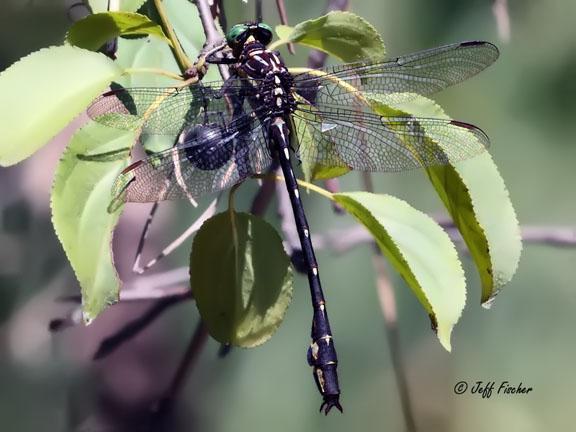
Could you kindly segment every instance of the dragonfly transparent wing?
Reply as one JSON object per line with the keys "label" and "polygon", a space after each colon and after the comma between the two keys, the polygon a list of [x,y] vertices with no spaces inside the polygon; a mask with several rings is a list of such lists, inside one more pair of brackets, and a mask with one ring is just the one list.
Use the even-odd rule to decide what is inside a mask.
{"label": "dragonfly transparent wing", "polygon": [[355,111],[342,108],[326,108],[320,112],[304,105],[294,112],[294,128],[300,144],[299,153],[301,161],[309,166],[316,166],[376,172],[392,172],[445,164],[463,160],[477,155],[485,150],[489,145],[489,139],[483,131],[473,125],[453,120],[406,117],[384,117],[368,112]]}
{"label": "dragonfly transparent wing", "polygon": [[225,85],[221,82],[212,82],[197,84],[185,87],[162,87],[118,88],[110,90],[99,97],[88,107],[87,113],[90,118],[102,124],[122,130],[140,130],[143,135],[178,135],[183,128],[211,122],[228,121],[232,118],[234,101],[243,96],[250,96],[255,90],[239,78],[227,81]]}
{"label": "dragonfly transparent wing", "polygon": [[294,76],[294,86],[296,91],[311,103],[320,106],[324,104],[342,105],[358,100],[354,90],[381,95],[387,95],[393,102],[402,102],[412,99],[415,94],[424,95],[432,94],[476,75],[495,61],[499,54],[497,47],[490,43],[479,41],[457,43],[435,48],[399,57],[393,60],[368,64],[358,63],[328,67],[315,72],[300,74]]}
{"label": "dragonfly transparent wing", "polygon": [[[187,138],[183,139],[174,147],[168,150],[154,154],[127,167],[118,177],[113,188],[114,202],[151,202],[181,198],[196,200],[206,195],[227,189],[254,174],[266,172],[272,162],[266,128],[251,115],[242,115],[229,124],[224,131],[221,124],[194,126],[186,134]],[[194,134],[194,130],[209,127],[221,128],[218,133],[210,129],[208,134]],[[202,138],[195,140],[194,136]]]}

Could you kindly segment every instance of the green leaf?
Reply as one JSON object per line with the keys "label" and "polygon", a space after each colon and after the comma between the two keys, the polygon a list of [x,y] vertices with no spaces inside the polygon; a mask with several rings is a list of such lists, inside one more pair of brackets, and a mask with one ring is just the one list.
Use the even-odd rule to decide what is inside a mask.
{"label": "green leaf", "polygon": [[67,37],[67,41],[72,45],[82,48],[94,51],[98,50],[108,41],[114,38],[125,35],[150,35],[159,38],[171,46],[171,43],[164,33],[161,27],[144,15],[126,12],[106,12],[87,16],[87,17],[75,23],[69,30]]}
{"label": "green leaf", "polygon": [[42,49],[22,59],[0,74],[0,92],[2,99],[0,106],[0,129],[3,135],[0,141],[0,165],[6,166],[14,164],[28,157],[51,139],[76,116],[115,79],[121,75],[122,71],[114,62],[102,54],[68,46]]}
{"label": "green leaf", "polygon": [[[119,2],[120,10],[128,12],[134,12],[138,10],[147,0],[123,0]],[[94,13],[104,12],[108,12],[108,6],[109,0],[90,0],[88,2]]]}
{"label": "green leaf", "polygon": [[428,176],[451,216],[467,245],[479,273],[482,287],[481,302],[488,309],[497,293],[511,280],[517,269],[522,248],[520,227],[505,184],[490,154],[486,152],[473,159],[442,167],[432,167],[427,170]]}
{"label": "green leaf", "polygon": [[290,39],[291,35],[294,31],[294,27],[293,27],[286,25],[279,25],[275,27],[276,35],[277,33],[278,38],[286,43],[291,40]]}
{"label": "green leaf", "polygon": [[[431,182],[460,232],[469,250],[478,270],[482,286],[481,302],[486,307],[490,306],[494,297],[504,285],[510,281],[517,268],[522,248],[519,224],[506,187],[493,160],[487,151],[474,158],[441,166],[428,167],[426,171]],[[439,106],[429,99],[414,95],[410,103],[394,103],[398,96],[391,95],[388,100],[388,105],[376,102],[373,107],[378,114],[391,115],[412,115],[424,117],[449,118]],[[430,143],[435,143],[442,149],[442,137],[428,130]],[[470,133],[470,140],[474,138]],[[380,102],[387,100],[381,98]]]}
{"label": "green leaf", "polygon": [[[124,69],[158,68],[180,74],[179,68],[169,47],[157,38],[147,37],[148,38],[128,39],[119,39],[118,43],[117,60],[118,64]],[[175,85],[175,81],[168,77],[152,73],[126,73],[117,82],[126,88],[141,87],[169,87]]]}
{"label": "green leaf", "polygon": [[[91,122],[75,133],[56,170],[51,199],[52,219],[53,224],[82,289],[82,302],[85,322],[89,323],[110,304],[118,300],[120,282],[114,268],[111,247],[112,233],[121,211],[110,214],[107,211],[112,185],[119,171],[126,166],[128,150],[135,138],[134,132],[119,131]],[[94,159],[99,154],[118,154],[124,149],[124,157],[103,158],[98,161],[89,161],[91,155]]]}
{"label": "green leaf", "polygon": [[387,195],[377,195],[366,192],[336,193],[333,198],[370,231],[384,255],[388,258],[393,267],[400,273],[430,316],[437,329],[437,335],[442,345],[450,352],[450,337],[453,327],[458,320],[464,307],[466,298],[465,277],[455,248],[445,231],[429,216],[415,209],[400,199]]}
{"label": "green leaf", "polygon": [[350,12],[334,11],[316,19],[305,21],[292,28],[285,26],[277,26],[276,31],[281,40],[275,44],[293,42],[323,51],[340,59],[345,62],[350,62],[364,60],[370,60],[374,61],[381,60],[385,57],[384,43],[375,28],[364,19]]}
{"label": "green leaf", "polygon": [[267,223],[261,219],[248,214],[224,212],[206,221],[195,237],[190,260],[191,286],[202,318],[212,336],[221,343],[228,343],[243,347],[251,347],[262,344],[269,339],[281,323],[292,297],[292,272],[290,261],[283,248],[281,239],[275,230]]}
{"label": "green leaf", "polygon": [[[313,121],[316,118],[314,113],[317,111],[313,106],[302,104],[303,109],[298,116],[293,116],[291,120],[293,123],[293,130],[298,132],[290,135],[292,139],[297,141],[292,148],[298,148],[300,154],[321,154],[324,148],[333,148],[333,144],[328,137],[323,135],[319,136],[318,135],[307,120],[309,119]],[[321,158],[308,157],[302,159],[301,168],[306,181],[315,180],[327,179],[343,175],[351,171],[343,163],[336,167],[324,165],[318,162],[310,163],[310,161],[314,161]]]}

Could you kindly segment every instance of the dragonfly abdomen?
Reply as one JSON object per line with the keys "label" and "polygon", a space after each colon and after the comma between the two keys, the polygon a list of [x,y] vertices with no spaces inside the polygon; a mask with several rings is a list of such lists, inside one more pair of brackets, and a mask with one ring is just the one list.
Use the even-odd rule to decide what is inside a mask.
{"label": "dragonfly abdomen", "polygon": [[311,333],[311,343],[308,353],[308,362],[312,368],[315,381],[324,401],[320,409],[327,414],[334,406],[342,412],[342,407],[339,401],[340,393],[337,371],[337,356],[328,317],[317,263],[311,240],[311,236],[306,216],[304,212],[296,179],[290,162],[289,139],[290,130],[286,121],[281,117],[275,117],[269,125],[269,134],[277,151],[277,155],[284,177],[293,212],[305,262],[314,312]]}

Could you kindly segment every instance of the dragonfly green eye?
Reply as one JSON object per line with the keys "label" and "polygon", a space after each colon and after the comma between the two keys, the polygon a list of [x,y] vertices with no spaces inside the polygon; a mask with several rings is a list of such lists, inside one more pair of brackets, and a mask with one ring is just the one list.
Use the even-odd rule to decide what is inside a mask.
{"label": "dragonfly green eye", "polygon": [[226,35],[226,39],[228,44],[231,45],[236,43],[240,43],[242,42],[242,38],[245,33],[249,28],[248,25],[244,24],[237,24],[232,27]]}
{"label": "dragonfly green eye", "polygon": [[259,23],[257,27],[256,34],[255,36],[258,41],[265,45],[267,45],[271,42],[273,34],[272,29],[270,26],[264,23]]}

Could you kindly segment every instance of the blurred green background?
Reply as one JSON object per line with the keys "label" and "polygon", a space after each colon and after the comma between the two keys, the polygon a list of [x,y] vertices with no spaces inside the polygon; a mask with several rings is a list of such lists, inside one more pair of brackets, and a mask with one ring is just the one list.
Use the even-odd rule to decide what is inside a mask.
{"label": "blurred green background", "polygon": [[[197,312],[190,302],[174,307],[143,334],[100,363],[89,360],[101,339],[143,312],[145,304],[114,306],[89,328],[74,328],[52,335],[46,329],[51,318],[65,315],[71,306],[55,301],[58,296],[77,292],[78,288],[51,227],[48,200],[52,171],[65,142],[60,140],[17,167],[0,170],[0,429],[4,431],[145,431],[143,410],[165,389],[197,321]],[[521,225],[575,226],[576,134],[576,2],[569,0],[509,1],[510,41],[499,36],[491,1],[351,0],[351,10],[369,20],[382,34],[388,53],[393,56],[460,40],[485,39],[495,42],[502,50],[498,63],[479,76],[435,98],[453,117],[482,127],[492,139],[491,152],[508,187]],[[574,330],[576,323],[574,286],[576,249],[526,243],[517,274],[488,312],[480,307],[479,279],[469,259],[463,254],[469,289],[466,309],[452,336],[453,353],[445,352],[432,332],[426,314],[401,280],[392,274],[397,300],[401,344],[417,426],[422,431],[572,430],[576,387]],[[188,381],[170,431],[349,431],[353,429],[401,431],[405,429],[376,290],[370,247],[364,246],[340,256],[322,250],[318,255],[339,355],[344,414],[318,415],[320,401],[305,359],[311,316],[306,279],[298,275],[293,302],[278,333],[264,346],[250,350],[236,350],[223,360],[216,357],[217,343],[209,342]],[[60,44],[69,25],[63,1],[3,1],[0,7],[0,71],[24,55],[45,46]],[[443,212],[441,204],[422,173],[375,175],[376,190],[403,198],[419,209],[436,214]],[[472,394],[454,395],[453,388],[458,381],[478,381],[521,383],[534,389],[529,395],[494,395],[487,400]],[[327,203],[312,194],[304,198],[313,233],[351,224],[350,217],[335,215]],[[290,24],[324,14],[324,1],[292,0],[286,2]],[[160,248],[194,217],[185,206],[177,206],[179,223],[153,233],[151,243]],[[252,18],[253,3],[227,0],[225,4],[230,23]],[[121,267],[129,268],[135,244],[122,244],[117,255]],[[350,174],[341,180],[342,190],[355,190],[360,184],[358,175]],[[268,23],[278,24],[274,1],[263,2]],[[289,65],[304,65],[308,51],[299,47],[296,57],[285,56]],[[171,260],[171,265],[186,263],[188,245]],[[254,188],[248,187],[241,193],[247,206]],[[130,215],[140,225],[145,214]],[[270,210],[268,220],[276,221],[275,211]],[[137,229],[124,231],[137,239]]]}

